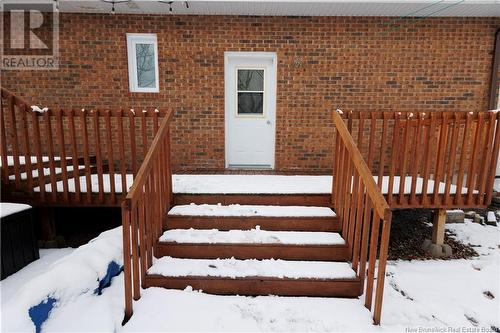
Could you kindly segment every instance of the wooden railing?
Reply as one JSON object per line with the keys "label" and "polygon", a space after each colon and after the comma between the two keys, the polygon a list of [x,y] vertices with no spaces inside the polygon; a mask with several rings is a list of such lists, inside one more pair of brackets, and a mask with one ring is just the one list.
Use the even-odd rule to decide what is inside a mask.
{"label": "wooden railing", "polygon": [[130,190],[122,204],[123,247],[124,259],[125,312],[125,322],[132,316],[132,297],[135,301],[140,298],[140,291],[147,269],[151,267],[156,243],[162,232],[162,220],[169,210],[173,201],[172,188],[172,173],[170,161],[170,123],[172,119],[172,111],[165,116],[146,156],[139,170]]}
{"label": "wooden railing", "polygon": [[2,87],[1,96],[0,136],[1,171],[2,183],[10,188],[9,193],[23,191],[23,200],[29,200],[37,204],[64,205],[110,205],[117,206],[124,197],[134,178],[159,127],[159,122],[166,114],[157,110],[49,110],[45,112],[34,112],[28,103]]}
{"label": "wooden railing", "polygon": [[485,112],[432,112],[428,113],[394,112],[368,112],[350,112],[345,114],[348,128],[356,144],[391,208],[451,208],[486,207],[491,201],[500,141],[500,113],[491,111]]}
{"label": "wooden railing", "polygon": [[[373,178],[371,171],[363,158],[342,118],[338,112],[334,112],[333,117],[336,133],[336,143],[334,149],[334,159],[332,197],[332,203],[342,225],[342,235],[348,245],[352,258],[352,267],[361,281],[363,290],[366,279],[365,299],[365,306],[373,313],[373,319],[376,324],[380,323],[385,273],[389,241],[392,213],[389,206]],[[377,273],[375,272],[377,253],[379,257]],[[377,274],[375,287],[375,274]],[[372,303],[373,295],[375,299]]]}

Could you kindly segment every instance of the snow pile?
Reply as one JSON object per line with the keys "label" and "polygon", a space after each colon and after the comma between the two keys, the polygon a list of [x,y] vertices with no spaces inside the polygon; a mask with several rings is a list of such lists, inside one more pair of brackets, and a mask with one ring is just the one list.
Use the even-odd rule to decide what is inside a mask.
{"label": "snow pile", "polygon": [[33,105],[31,106],[32,112],[44,113],[49,111],[49,108],[47,107],[40,108],[39,106]]}
{"label": "snow pile", "polygon": [[31,208],[32,207],[26,204],[9,203],[1,202],[0,205],[0,217],[4,217],[17,213],[21,211],[27,210]]}
{"label": "snow pile", "polygon": [[49,299],[56,299],[55,308],[61,308],[76,301],[79,297],[93,295],[100,286],[100,281],[106,277],[109,265],[113,261],[119,265],[123,266],[121,227],[103,233],[87,244],[80,247],[67,256],[54,263],[43,273],[30,280],[19,290],[14,298],[2,309],[3,315],[2,331],[33,331],[33,323],[28,315],[30,310],[34,307],[45,302]]}

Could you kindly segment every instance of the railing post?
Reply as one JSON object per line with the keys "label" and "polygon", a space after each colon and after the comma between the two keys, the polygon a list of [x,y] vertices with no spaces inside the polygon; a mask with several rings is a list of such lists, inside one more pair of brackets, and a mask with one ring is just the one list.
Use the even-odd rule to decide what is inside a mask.
{"label": "railing post", "polygon": [[385,277],[386,265],[388,252],[390,233],[391,224],[392,220],[392,213],[390,209],[386,209],[383,219],[382,233],[378,266],[377,286],[376,290],[374,312],[373,318],[376,325],[380,324],[383,297]]}
{"label": "railing post", "polygon": [[124,284],[125,306],[125,314],[124,319],[122,324],[125,324],[129,320],[132,315],[133,311],[132,298],[132,287],[131,264],[131,258],[130,235],[130,203],[128,200],[124,200],[121,205],[122,219],[122,227],[123,249]]}

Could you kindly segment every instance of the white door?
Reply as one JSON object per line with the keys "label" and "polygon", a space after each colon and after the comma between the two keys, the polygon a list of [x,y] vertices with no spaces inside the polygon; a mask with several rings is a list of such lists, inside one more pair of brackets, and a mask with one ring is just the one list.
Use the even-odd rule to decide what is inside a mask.
{"label": "white door", "polygon": [[276,73],[277,61],[276,54],[271,52],[225,52],[225,155],[227,168],[274,168],[275,156],[276,83]]}

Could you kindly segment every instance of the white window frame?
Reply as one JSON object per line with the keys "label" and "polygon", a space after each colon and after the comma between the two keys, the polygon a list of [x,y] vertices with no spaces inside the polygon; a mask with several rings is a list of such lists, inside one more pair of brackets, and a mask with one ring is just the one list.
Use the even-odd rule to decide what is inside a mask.
{"label": "white window frame", "polygon": [[[235,69],[236,72],[235,75],[236,84],[235,82],[236,93],[235,100],[236,105],[235,107],[236,117],[249,118],[262,118],[267,116],[266,113],[266,69],[263,67],[254,67],[242,66],[244,67],[237,66]],[[238,89],[238,72],[241,70],[263,70],[263,91],[243,91]],[[238,93],[262,93],[263,99],[263,111],[261,115],[260,113],[242,114],[238,113]]]}
{"label": "white window frame", "polygon": [[[158,57],[158,51],[157,38],[156,34],[128,33],[126,34],[127,40],[128,64],[129,80],[129,88],[130,92],[142,92],[159,93],[159,80]],[[137,79],[137,67],[136,48],[136,44],[154,44],[155,62],[155,87],[139,87]]]}

